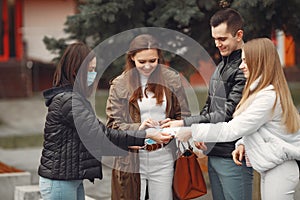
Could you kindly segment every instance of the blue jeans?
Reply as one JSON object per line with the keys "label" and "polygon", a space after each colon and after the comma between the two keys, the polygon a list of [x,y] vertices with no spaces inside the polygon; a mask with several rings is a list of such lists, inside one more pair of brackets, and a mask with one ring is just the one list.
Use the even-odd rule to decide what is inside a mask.
{"label": "blue jeans", "polygon": [[215,200],[252,200],[252,190],[253,174],[253,170],[251,167],[247,167],[244,160],[242,166],[238,166],[234,163],[232,158],[225,158],[212,156],[208,156],[208,167],[209,177],[213,198]]}
{"label": "blue jeans", "polygon": [[39,184],[41,195],[43,200],[84,200],[85,198],[84,189],[82,180],[70,180],[66,181],[62,180],[53,180],[45,178],[40,176]]}

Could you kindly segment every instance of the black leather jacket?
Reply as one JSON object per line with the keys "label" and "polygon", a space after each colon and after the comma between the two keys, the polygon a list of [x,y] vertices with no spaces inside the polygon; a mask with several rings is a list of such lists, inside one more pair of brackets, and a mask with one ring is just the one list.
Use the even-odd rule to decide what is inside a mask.
{"label": "black leather jacket", "polygon": [[145,131],[122,131],[106,128],[97,118],[89,101],[78,93],[72,92],[72,86],[66,86],[51,89],[44,92],[44,95],[48,109],[44,131],[44,141],[42,153],[38,174],[43,177],[51,179],[64,180],[77,180],[88,179],[92,181],[96,178],[102,179],[101,155],[125,155],[128,147],[134,145],[143,146],[145,137]]}
{"label": "black leather jacket", "polygon": [[[222,60],[217,67],[210,80],[208,96],[206,103],[204,107],[200,113],[200,115],[188,117],[184,119],[185,126],[189,126],[195,123],[209,123],[226,122],[230,121],[237,105],[242,97],[242,93],[246,80],[243,73],[239,68],[241,61],[241,50],[236,50],[227,57],[223,57]],[[235,141],[231,142],[217,143],[207,143],[208,149],[206,152],[208,156],[231,157],[231,153],[235,148]]]}

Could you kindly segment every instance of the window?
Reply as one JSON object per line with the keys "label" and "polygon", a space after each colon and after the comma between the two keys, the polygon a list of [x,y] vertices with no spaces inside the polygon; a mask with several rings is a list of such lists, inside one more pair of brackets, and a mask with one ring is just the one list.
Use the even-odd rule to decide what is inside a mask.
{"label": "window", "polygon": [[22,23],[22,0],[0,0],[0,61],[6,61],[10,58],[14,58],[21,59],[23,50],[22,49],[22,35],[21,31]]}
{"label": "window", "polygon": [[1,21],[0,32],[0,61],[5,60],[7,60],[9,56],[8,35],[8,24],[7,19],[8,21],[7,5],[7,1],[5,0],[1,1],[0,2],[0,17]]}

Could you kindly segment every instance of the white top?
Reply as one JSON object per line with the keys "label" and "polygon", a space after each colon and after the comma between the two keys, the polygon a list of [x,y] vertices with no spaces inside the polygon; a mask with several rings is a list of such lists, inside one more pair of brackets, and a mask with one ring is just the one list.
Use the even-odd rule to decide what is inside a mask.
{"label": "white top", "polygon": [[[287,160],[300,159],[300,129],[297,133],[291,134],[286,132],[286,128],[281,124],[282,110],[279,97],[273,114],[272,109],[275,101],[276,95],[273,85],[269,85],[269,86],[258,92],[254,98],[252,98],[247,107],[229,122],[223,122],[215,124],[194,124],[191,126],[192,132],[192,136],[195,141],[212,142],[223,142],[232,141],[241,138],[235,145],[244,144],[248,156],[252,166],[256,171],[261,172],[271,169]],[[257,81],[251,85],[251,89],[257,87]]]}
{"label": "white top", "polygon": [[[142,100],[138,100],[138,104],[140,109],[141,122],[143,122],[145,120],[150,118],[156,121],[160,121],[166,118],[166,113],[165,115],[166,107],[166,98],[164,94],[162,106],[157,104],[156,103],[156,98],[153,98],[154,94],[154,93],[148,91],[147,94],[148,98],[145,97],[147,96],[143,96]],[[148,77],[143,76],[141,73],[140,76],[142,87],[142,91],[144,91],[148,80]]]}

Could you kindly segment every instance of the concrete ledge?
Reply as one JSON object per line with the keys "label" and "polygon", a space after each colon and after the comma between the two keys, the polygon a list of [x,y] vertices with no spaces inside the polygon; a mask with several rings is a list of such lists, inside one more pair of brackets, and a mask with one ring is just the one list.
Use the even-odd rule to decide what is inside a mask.
{"label": "concrete ledge", "polygon": [[27,185],[25,186],[19,186],[15,187],[14,198],[14,200],[39,200],[41,199],[41,195],[39,190],[39,186],[37,185]]}
{"label": "concrete ledge", "polygon": [[0,185],[3,187],[0,187],[0,195],[1,199],[10,200],[14,200],[14,194],[15,188],[16,186],[29,185],[31,184],[31,174],[28,172],[15,172],[13,173],[1,173],[0,176]]}

